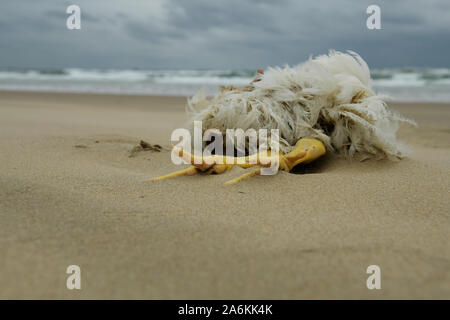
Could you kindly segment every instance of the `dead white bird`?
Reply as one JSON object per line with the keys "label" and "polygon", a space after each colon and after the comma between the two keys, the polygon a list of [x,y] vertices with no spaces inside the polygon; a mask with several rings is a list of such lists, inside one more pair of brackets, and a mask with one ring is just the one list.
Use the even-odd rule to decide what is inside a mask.
{"label": "dead white bird", "polygon": [[[280,141],[279,167],[288,172],[297,164],[312,161],[324,154],[326,150],[351,157],[357,154],[379,158],[387,157],[403,158],[408,150],[395,138],[400,122],[414,123],[389,109],[381,96],[376,95],[371,86],[370,71],[365,61],[355,52],[344,53],[331,50],[328,55],[322,55],[294,67],[270,68],[245,87],[238,88],[232,87],[223,88],[215,97],[208,99],[202,91],[188,100],[188,111],[190,122],[201,121],[203,130],[218,129],[225,137],[226,129],[278,129]],[[222,173],[236,165],[246,168],[262,164],[257,154],[246,158],[242,165],[218,155],[212,155],[209,161],[201,160],[194,164],[195,156],[178,150],[184,159],[193,164],[190,168],[151,180],[159,180],[184,175],[192,175],[199,172]],[[230,180],[230,184],[260,173],[259,168],[236,179]],[[252,157],[255,162],[250,164]]]}

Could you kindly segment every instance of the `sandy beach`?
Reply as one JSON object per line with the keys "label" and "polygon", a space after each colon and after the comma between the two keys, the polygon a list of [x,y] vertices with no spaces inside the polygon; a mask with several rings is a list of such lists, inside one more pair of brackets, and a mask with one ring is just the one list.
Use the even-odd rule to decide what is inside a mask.
{"label": "sandy beach", "polygon": [[[419,127],[401,127],[400,136],[413,150],[410,156],[400,161],[349,161],[329,154],[301,170],[303,174],[280,173],[275,176],[259,176],[231,187],[223,186],[224,182],[245,172],[238,167],[222,175],[185,177],[157,182],[148,182],[150,178],[180,169],[170,161],[170,134],[175,128],[183,127],[185,98],[143,96],[0,92],[0,298],[77,299],[123,298],[128,299],[331,299],[340,298],[361,299],[450,298],[450,252],[449,241],[450,219],[450,104],[390,104],[392,108],[417,121]],[[81,266],[82,290],[66,289],[66,267],[73,264]],[[381,266],[382,290],[368,290],[366,268],[373,264]],[[162,151],[141,151],[130,156],[130,152],[141,140],[162,146]]]}

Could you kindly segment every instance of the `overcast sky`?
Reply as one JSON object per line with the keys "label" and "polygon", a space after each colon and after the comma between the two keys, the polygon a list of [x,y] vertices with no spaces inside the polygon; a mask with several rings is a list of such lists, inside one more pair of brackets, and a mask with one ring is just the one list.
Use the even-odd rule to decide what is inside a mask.
{"label": "overcast sky", "polygon": [[[162,69],[205,69],[254,68],[272,65],[296,64],[305,60],[311,55],[325,53],[330,49],[357,51],[373,67],[413,66],[426,67],[450,67],[450,0],[392,0],[388,1],[342,0],[266,0],[260,1],[238,0],[0,0],[0,68],[14,67],[29,68],[51,68],[74,67]],[[71,4],[80,5],[82,30],[67,30],[66,25],[66,7]],[[368,30],[366,26],[366,8],[371,4],[380,5],[382,30]]]}

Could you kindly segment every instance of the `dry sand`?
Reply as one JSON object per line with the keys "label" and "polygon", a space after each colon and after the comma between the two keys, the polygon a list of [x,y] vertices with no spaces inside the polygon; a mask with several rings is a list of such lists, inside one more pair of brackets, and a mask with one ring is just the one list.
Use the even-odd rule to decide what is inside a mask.
{"label": "dry sand", "polygon": [[[223,182],[242,173],[244,169],[236,168],[223,175],[186,177],[151,183],[148,179],[180,168],[171,163],[169,151],[142,151],[129,158],[129,152],[141,139],[169,148],[171,130],[184,125],[184,98],[0,92],[0,298],[119,298],[182,299],[207,298],[292,298],[450,298],[449,200],[450,174],[450,104],[393,104],[394,108],[417,120],[419,128],[402,128],[400,136],[415,149],[410,157],[398,162],[382,161],[351,162],[329,155],[304,169],[305,174],[280,173],[275,176],[256,177],[232,187],[222,186]],[[72,264],[80,265],[82,275],[82,289],[70,291],[66,287],[66,267]],[[366,267],[372,264],[381,266],[382,290],[366,289]]]}

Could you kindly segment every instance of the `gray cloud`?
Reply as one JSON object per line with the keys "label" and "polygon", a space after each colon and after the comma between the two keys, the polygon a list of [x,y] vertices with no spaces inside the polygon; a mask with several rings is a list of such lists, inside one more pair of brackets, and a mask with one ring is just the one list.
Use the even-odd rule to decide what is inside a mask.
{"label": "gray cloud", "polygon": [[[372,1],[346,0],[304,1],[294,0],[272,1],[256,1],[234,0],[220,1],[198,0],[162,0],[142,1],[138,0],[96,1],[83,0],[73,1],[48,0],[32,1],[16,0],[3,3],[0,15],[0,67],[24,67],[47,68],[51,67],[146,68],[253,68],[287,63],[294,64],[305,60],[311,55],[326,53],[328,49],[353,50],[360,53],[372,67],[395,66],[433,66],[450,67],[450,0]],[[82,9],[82,30],[70,31],[65,28],[66,6],[77,3]],[[382,30],[367,30],[366,25],[366,7],[374,3],[381,7]]]}

